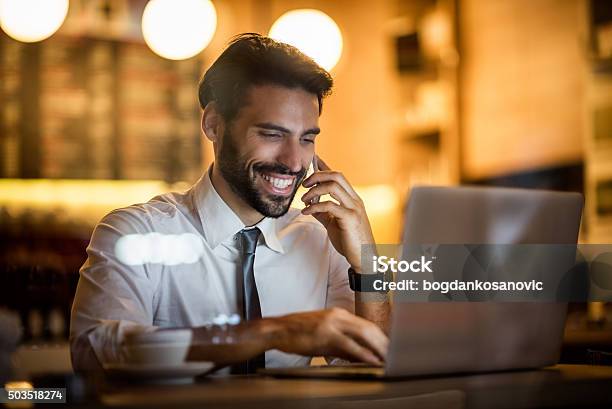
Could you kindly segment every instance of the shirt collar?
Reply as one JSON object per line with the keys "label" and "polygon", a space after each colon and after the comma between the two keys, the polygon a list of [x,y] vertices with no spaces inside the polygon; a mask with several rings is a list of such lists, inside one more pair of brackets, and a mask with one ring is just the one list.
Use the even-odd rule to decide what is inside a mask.
{"label": "shirt collar", "polygon": [[[213,249],[246,227],[245,225],[235,213],[219,195],[212,184],[210,177],[212,165],[194,186],[194,204],[200,218],[204,234],[206,240]],[[265,241],[265,245],[274,251],[283,254],[284,250],[277,235],[277,219],[266,217],[254,226],[259,228]]]}

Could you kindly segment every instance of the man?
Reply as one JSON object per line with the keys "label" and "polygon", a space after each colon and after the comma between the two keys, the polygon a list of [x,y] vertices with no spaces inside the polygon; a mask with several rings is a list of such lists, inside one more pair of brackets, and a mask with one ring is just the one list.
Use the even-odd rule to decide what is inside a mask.
{"label": "man", "polygon": [[[188,192],[163,194],[145,203],[110,212],[96,227],[87,250],[88,258],[82,268],[71,317],[71,352],[74,369],[94,369],[102,363],[122,360],[120,344],[127,332],[177,327],[193,327],[193,341],[189,358],[212,360],[225,364],[258,361],[250,367],[305,365],[313,355],[325,355],[379,364],[384,360],[388,340],[381,329],[387,321],[388,304],[384,295],[369,301],[359,293],[356,298],[348,286],[348,274],[361,274],[361,245],[374,242],[363,203],[342,174],[330,170],[321,162],[322,169],[304,180],[309,165],[315,158],[315,141],[323,98],[331,92],[332,77],[312,60],[293,47],[256,34],[243,34],[234,39],[208,70],[199,85],[203,132],[214,145],[215,163]],[[145,235],[155,233],[162,236],[188,233],[197,236],[202,253],[196,262],[176,264],[159,262],[127,263],[117,255],[116,244],[127,235]],[[220,331],[210,326],[218,316],[238,314],[244,321],[231,329],[232,339],[245,342],[227,343],[223,357],[205,345]],[[301,198],[307,206],[301,211],[289,207],[301,183],[310,190]],[[317,201],[327,193],[337,201]]]}

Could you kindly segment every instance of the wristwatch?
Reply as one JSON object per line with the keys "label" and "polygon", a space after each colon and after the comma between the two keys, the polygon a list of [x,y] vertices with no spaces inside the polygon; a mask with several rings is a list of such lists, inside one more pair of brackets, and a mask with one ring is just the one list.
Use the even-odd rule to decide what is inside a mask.
{"label": "wristwatch", "polygon": [[[389,273],[361,274],[356,272],[353,268],[349,268],[348,272],[350,289],[356,292],[373,292],[386,293],[390,290],[386,289],[378,290],[374,288],[374,282],[377,280],[384,282],[392,280],[392,275]],[[383,288],[387,288],[387,286],[383,286]]]}

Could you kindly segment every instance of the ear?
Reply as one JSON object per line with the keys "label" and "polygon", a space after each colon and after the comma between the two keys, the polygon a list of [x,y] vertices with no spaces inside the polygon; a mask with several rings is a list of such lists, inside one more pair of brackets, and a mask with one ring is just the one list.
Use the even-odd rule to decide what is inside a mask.
{"label": "ear", "polygon": [[205,108],[202,116],[201,125],[203,131],[207,138],[214,143],[219,142],[224,130],[225,123],[223,118],[220,114],[218,110],[217,106],[215,102],[210,102]]}

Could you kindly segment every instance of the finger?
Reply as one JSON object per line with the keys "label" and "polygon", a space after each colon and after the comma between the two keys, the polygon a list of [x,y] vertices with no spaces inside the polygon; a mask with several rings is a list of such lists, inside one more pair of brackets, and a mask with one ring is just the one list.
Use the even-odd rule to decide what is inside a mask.
{"label": "finger", "polygon": [[383,363],[372,351],[362,346],[354,340],[344,335],[340,335],[334,342],[334,349],[338,349],[334,355],[347,358],[351,360],[355,360],[375,365],[382,365]]}
{"label": "finger", "polygon": [[333,216],[330,215],[326,213],[316,213],[312,215],[316,220],[317,220],[326,228],[333,219]]}
{"label": "finger", "polygon": [[332,216],[340,219],[348,217],[353,210],[343,207],[331,201],[322,201],[324,202],[315,203],[308,206],[301,210],[302,214],[309,215],[314,215],[318,213],[328,213]]}
{"label": "finger", "polygon": [[[380,359],[385,360],[387,355],[389,341],[388,338],[380,328],[374,324],[355,315],[354,318],[358,318],[360,320],[351,320],[352,322],[342,326],[341,330],[352,338],[362,346],[374,352]],[[357,321],[362,321],[358,323]]]}
{"label": "finger", "polygon": [[315,158],[316,162],[315,162],[317,170],[321,170],[325,171],[326,170],[331,170],[331,168],[317,155],[315,155]]}
{"label": "finger", "polygon": [[325,182],[320,184],[319,184],[312,188],[301,197],[302,201],[307,204],[310,204],[314,198],[319,197],[326,194],[330,194],[335,199],[343,206],[348,208],[355,209],[357,205],[354,200],[343,187],[335,182]]}
{"label": "finger", "polygon": [[359,343],[375,352],[383,359],[385,359],[388,351],[389,339],[379,326],[368,320],[362,317],[347,312],[342,314],[338,314],[338,328],[349,335]]}
{"label": "finger", "polygon": [[359,199],[359,197],[348,181],[346,179],[342,173],[334,171],[328,170],[326,171],[320,171],[314,173],[303,181],[302,185],[307,188],[314,186],[316,184],[322,183],[330,181],[335,181],[341,185],[355,200]]}

